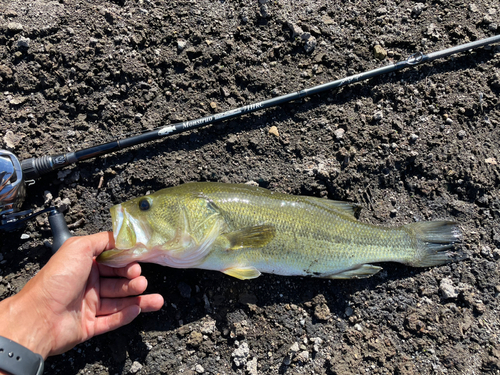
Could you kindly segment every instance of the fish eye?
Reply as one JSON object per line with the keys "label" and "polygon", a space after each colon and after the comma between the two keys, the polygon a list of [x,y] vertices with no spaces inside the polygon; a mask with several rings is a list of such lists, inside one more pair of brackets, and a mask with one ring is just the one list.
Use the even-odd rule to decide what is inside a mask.
{"label": "fish eye", "polygon": [[149,210],[150,206],[150,203],[148,199],[146,198],[145,198],[139,201],[139,208],[141,211],[145,211]]}

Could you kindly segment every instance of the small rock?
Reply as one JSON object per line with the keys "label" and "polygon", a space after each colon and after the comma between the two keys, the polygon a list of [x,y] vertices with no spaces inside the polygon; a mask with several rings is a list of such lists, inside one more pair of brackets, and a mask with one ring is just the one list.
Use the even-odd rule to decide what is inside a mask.
{"label": "small rock", "polygon": [[342,139],[344,137],[345,131],[343,128],[339,128],[334,131],[334,136],[335,134],[336,139]]}
{"label": "small rock", "polygon": [[279,132],[276,126],[271,126],[268,132],[273,135],[277,137],[279,137]]}
{"label": "small rock", "polygon": [[317,45],[317,41],[315,37],[313,36],[309,36],[311,37],[307,39],[307,41],[304,46],[304,51],[305,49],[306,53],[312,53],[315,49]]}
{"label": "small rock", "polygon": [[240,344],[238,348],[233,351],[231,355],[236,366],[239,367],[246,364],[249,353],[249,348],[247,343],[245,342],[244,342]]}
{"label": "small rock", "polygon": [[387,52],[383,47],[379,45],[375,45],[373,49],[374,55],[374,57],[380,60],[384,60],[387,56]]}
{"label": "small rock", "polygon": [[143,366],[138,362],[136,361],[134,361],[131,366],[130,370],[128,371],[133,374],[134,374],[141,370]]}
{"label": "small rock", "polygon": [[30,38],[22,37],[22,36],[18,39],[17,43],[17,47],[20,48],[29,48],[30,42],[31,42]]}
{"label": "small rock", "polygon": [[203,340],[203,336],[200,332],[194,331],[190,333],[190,335],[187,343],[192,346],[194,347],[198,347],[202,342]]}
{"label": "small rock", "polygon": [[329,319],[331,314],[330,313],[329,307],[325,304],[320,304],[315,306],[314,316],[319,320],[321,320],[325,321]]}
{"label": "small rock", "polygon": [[452,282],[449,278],[445,278],[441,280],[440,285],[440,289],[442,296],[446,299],[452,299],[457,297],[458,295]]}
{"label": "small rock", "polygon": [[452,124],[453,122],[453,120],[449,117],[445,120],[446,124]]}
{"label": "small rock", "polygon": [[296,342],[289,348],[289,352],[294,353],[298,352],[299,350],[299,344]]}
{"label": "small rock", "polygon": [[198,363],[195,367],[195,371],[200,374],[204,373],[205,371],[205,369],[199,364]]}
{"label": "small rock", "polygon": [[419,138],[418,135],[417,135],[413,133],[411,133],[409,139],[410,143],[415,143],[418,139]]}
{"label": "small rock", "polygon": [[205,321],[202,326],[200,330],[202,334],[211,334],[215,331],[216,325],[216,324],[215,320],[211,320],[209,321]]}
{"label": "small rock", "polygon": [[457,135],[459,139],[463,139],[466,135],[466,134],[465,130],[460,130],[457,134]]}
{"label": "small rock", "polygon": [[214,111],[217,107],[217,104],[215,102],[211,102],[210,105],[210,106]]}
{"label": "small rock", "polygon": [[418,17],[423,11],[425,7],[425,5],[421,3],[417,3],[412,10],[411,14],[412,14],[413,17]]}
{"label": "small rock", "polygon": [[375,112],[373,116],[373,120],[377,122],[383,119],[383,113],[382,111],[379,111]]}
{"label": "small rock", "polygon": [[[251,186],[255,186],[258,187],[259,185],[258,183],[252,180],[245,183],[246,184]],[[241,294],[240,296],[240,303],[245,303],[247,302],[242,302],[242,299],[244,299],[244,297],[242,298]],[[254,296],[256,299],[255,295]]]}
{"label": "small rock", "polygon": [[183,51],[186,48],[187,42],[183,40],[177,40],[177,47],[179,51]]}
{"label": "small rock", "polygon": [[352,316],[354,313],[353,309],[349,306],[345,309],[345,316],[348,317]]}
{"label": "small rock", "polygon": [[294,23],[289,21],[287,24],[287,26],[291,29],[292,33],[292,38],[294,38],[298,36],[301,36],[304,32],[301,27],[300,27]]}
{"label": "small rock", "polygon": [[15,105],[18,105],[23,104],[27,99],[27,97],[23,96],[17,96],[19,97],[15,97],[9,101],[9,104],[17,106]]}
{"label": "small rock", "polygon": [[23,240],[29,239],[31,237],[27,234],[23,233],[20,238]]}
{"label": "small rock", "polygon": [[470,4],[469,5],[469,10],[474,13],[477,13],[479,11],[476,5],[472,3]]}
{"label": "small rock", "polygon": [[330,16],[325,14],[325,15],[322,16],[322,20],[325,25],[331,25],[335,24],[335,22]]}
{"label": "small rock", "polygon": [[258,375],[257,366],[257,359],[255,356],[253,359],[247,362],[247,364],[246,368],[249,375]]}
{"label": "small rock", "polygon": [[24,27],[23,26],[21,23],[13,22],[9,22],[7,25],[7,29],[12,32],[17,32],[22,31]]}
{"label": "small rock", "polygon": [[264,4],[260,6],[260,11],[262,18],[269,18],[270,16],[270,14],[268,10],[268,6],[265,4]]}
{"label": "small rock", "polygon": [[309,352],[304,350],[297,355],[294,360],[297,361],[299,361],[303,363],[307,362],[309,358]]}
{"label": "small rock", "polygon": [[485,163],[493,165],[498,165],[498,163],[496,159],[492,157],[491,158],[487,158],[485,159]]}
{"label": "small rock", "polygon": [[20,133],[14,134],[11,130],[7,131],[4,137],[3,136],[3,140],[5,143],[7,148],[10,149],[14,149],[21,141],[25,136],[26,138],[26,134],[22,133]]}
{"label": "small rock", "polygon": [[53,196],[50,191],[44,191],[44,203],[45,205],[49,203],[49,202],[53,200]]}
{"label": "small rock", "polygon": [[354,329],[355,329],[360,332],[363,330],[362,326],[358,323],[354,325]]}
{"label": "small rock", "polygon": [[59,170],[57,174],[57,178],[62,181],[63,180],[70,174],[71,174],[71,170]]}

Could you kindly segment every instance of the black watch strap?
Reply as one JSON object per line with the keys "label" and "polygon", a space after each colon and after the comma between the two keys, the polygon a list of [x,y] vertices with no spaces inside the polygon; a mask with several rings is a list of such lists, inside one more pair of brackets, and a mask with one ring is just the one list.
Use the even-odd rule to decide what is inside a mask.
{"label": "black watch strap", "polygon": [[42,375],[44,367],[44,361],[42,356],[33,352],[25,347],[7,338],[0,336],[0,369],[8,372],[14,375]]}

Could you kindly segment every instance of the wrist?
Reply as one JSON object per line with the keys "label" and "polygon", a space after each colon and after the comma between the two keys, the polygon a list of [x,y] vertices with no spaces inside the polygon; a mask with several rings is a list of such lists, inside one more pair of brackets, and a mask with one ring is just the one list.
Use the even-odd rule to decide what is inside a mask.
{"label": "wrist", "polygon": [[46,326],[45,322],[38,315],[38,308],[33,305],[33,301],[29,301],[18,294],[0,302],[0,335],[11,340],[40,355],[46,360],[51,350],[50,328]]}

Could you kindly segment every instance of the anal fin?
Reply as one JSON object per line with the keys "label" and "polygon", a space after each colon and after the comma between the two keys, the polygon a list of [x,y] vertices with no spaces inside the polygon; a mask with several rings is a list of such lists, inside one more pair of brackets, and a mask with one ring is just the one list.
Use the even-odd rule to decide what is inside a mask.
{"label": "anal fin", "polygon": [[356,279],[367,278],[372,276],[380,271],[383,267],[376,266],[369,264],[364,264],[356,268],[344,271],[334,274],[326,276],[319,276],[323,278],[334,279]]}
{"label": "anal fin", "polygon": [[275,237],[276,231],[274,226],[270,225],[261,225],[257,226],[248,227],[232,232],[223,235],[229,240],[230,244],[228,250],[235,250],[243,248],[257,248],[265,246],[268,243]]}
{"label": "anal fin", "polygon": [[261,274],[260,270],[259,272],[255,267],[241,267],[237,268],[237,267],[225,269],[221,271],[227,275],[237,278],[241,280],[253,279],[259,277]]}

